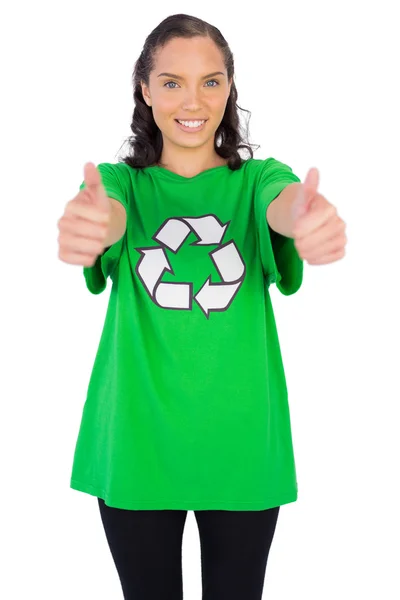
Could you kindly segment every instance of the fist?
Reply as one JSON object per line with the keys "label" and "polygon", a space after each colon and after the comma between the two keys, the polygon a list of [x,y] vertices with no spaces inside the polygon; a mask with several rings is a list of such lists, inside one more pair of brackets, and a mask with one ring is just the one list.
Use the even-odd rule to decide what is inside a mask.
{"label": "fist", "polygon": [[332,263],[344,257],[347,242],[346,225],[342,218],[338,215],[337,210],[323,195],[318,192],[319,174],[317,169],[311,168],[308,173],[304,183],[300,186],[292,207],[293,213],[293,235],[294,243],[300,257],[311,265],[319,265]]}
{"label": "fist", "polygon": [[58,255],[59,259],[66,263],[88,267],[94,265],[98,256],[102,254],[105,248],[111,219],[111,203],[108,198],[101,180],[100,173],[94,164],[89,162],[84,165],[84,179],[86,187],[67,203],[63,214],[57,224],[59,231],[58,239],[59,249]]}

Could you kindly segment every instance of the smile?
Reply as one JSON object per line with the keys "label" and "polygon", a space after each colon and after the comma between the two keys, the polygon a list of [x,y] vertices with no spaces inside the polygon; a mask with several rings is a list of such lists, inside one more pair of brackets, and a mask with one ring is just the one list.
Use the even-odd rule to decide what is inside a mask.
{"label": "smile", "polygon": [[183,121],[175,119],[176,122],[179,128],[187,132],[196,132],[201,130],[204,126],[207,121],[208,120],[188,120]]}

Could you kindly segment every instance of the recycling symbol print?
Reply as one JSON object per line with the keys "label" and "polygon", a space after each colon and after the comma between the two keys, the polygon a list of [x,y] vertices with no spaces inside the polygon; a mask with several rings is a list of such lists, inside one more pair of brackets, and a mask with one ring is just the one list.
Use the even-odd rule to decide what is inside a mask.
{"label": "recycling symbol print", "polygon": [[[155,304],[165,309],[192,310],[192,303],[194,299],[208,319],[211,311],[225,311],[229,307],[243,282],[245,277],[246,267],[236,245],[233,240],[221,243],[230,221],[224,224],[212,213],[201,217],[178,217],[168,218],[151,238],[159,244],[158,246],[135,248],[142,255],[134,269],[150,297]],[[221,282],[211,283],[211,274],[206,280],[198,292],[193,295],[193,282],[163,282],[162,278],[165,271],[174,272],[165,251],[167,248],[176,254],[192,231],[196,235],[197,241],[193,242],[191,246],[219,245],[208,253],[221,278]]]}

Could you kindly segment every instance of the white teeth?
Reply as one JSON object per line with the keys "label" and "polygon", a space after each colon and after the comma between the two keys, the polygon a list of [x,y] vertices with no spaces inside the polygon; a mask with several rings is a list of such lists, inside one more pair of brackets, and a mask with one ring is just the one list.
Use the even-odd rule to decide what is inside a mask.
{"label": "white teeth", "polygon": [[177,121],[187,127],[195,128],[200,126],[201,125],[205,122],[205,120],[199,121],[181,121],[179,120]]}

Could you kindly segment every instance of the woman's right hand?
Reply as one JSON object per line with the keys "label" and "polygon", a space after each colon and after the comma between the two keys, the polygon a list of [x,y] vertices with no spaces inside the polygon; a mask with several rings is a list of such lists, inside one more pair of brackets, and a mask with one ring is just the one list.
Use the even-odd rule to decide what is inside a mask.
{"label": "woman's right hand", "polygon": [[58,258],[64,262],[71,264],[90,267],[94,265],[98,256],[102,254],[105,248],[105,241],[108,235],[111,218],[112,206],[103,186],[100,173],[94,164],[89,162],[84,165],[84,179],[87,186],[82,190],[71,200],[66,205],[63,216],[58,221],[59,234],[58,238],[59,246]]}

